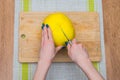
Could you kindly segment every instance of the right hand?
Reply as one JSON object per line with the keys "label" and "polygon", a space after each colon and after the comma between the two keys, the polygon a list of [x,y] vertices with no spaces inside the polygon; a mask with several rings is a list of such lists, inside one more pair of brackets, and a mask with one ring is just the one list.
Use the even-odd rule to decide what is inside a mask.
{"label": "right hand", "polygon": [[104,80],[101,75],[97,72],[97,69],[96,71],[92,64],[90,60],[87,52],[83,46],[81,45],[83,44],[77,44],[76,40],[74,39],[73,38],[72,45],[68,44],[67,46],[68,52],[69,57],[76,63],[80,66],[87,75],[90,80]]}
{"label": "right hand", "polygon": [[68,44],[67,47],[68,51],[68,55],[72,60],[73,61],[77,63],[78,63],[78,62],[82,64],[83,63],[85,62],[83,61],[89,60],[89,57],[87,52],[83,46],[81,45],[83,44],[77,44],[76,39],[73,39],[72,41],[72,45]]}

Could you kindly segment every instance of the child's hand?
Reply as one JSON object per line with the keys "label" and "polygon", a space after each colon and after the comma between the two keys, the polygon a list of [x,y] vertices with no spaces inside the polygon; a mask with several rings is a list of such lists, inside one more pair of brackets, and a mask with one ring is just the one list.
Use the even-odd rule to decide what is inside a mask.
{"label": "child's hand", "polygon": [[42,40],[41,45],[40,56],[40,60],[48,61],[49,62],[50,61],[51,62],[55,56],[58,50],[59,51],[62,47],[62,46],[55,48],[54,43],[52,36],[51,30],[50,29],[48,25],[46,26],[42,26],[43,30],[42,28]]}
{"label": "child's hand", "polygon": [[83,48],[82,44],[77,44],[76,40],[74,39],[73,38],[72,45],[68,44],[67,46],[69,58],[70,57],[74,62],[79,63],[77,62],[81,63],[85,63],[83,62],[87,59],[89,59],[88,54],[84,47]]}

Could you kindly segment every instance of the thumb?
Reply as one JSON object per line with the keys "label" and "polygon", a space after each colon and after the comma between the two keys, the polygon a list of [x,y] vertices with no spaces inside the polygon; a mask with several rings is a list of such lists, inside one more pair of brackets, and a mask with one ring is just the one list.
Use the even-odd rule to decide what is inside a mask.
{"label": "thumb", "polygon": [[70,51],[71,47],[70,44],[67,45],[68,55],[70,55],[71,49]]}
{"label": "thumb", "polygon": [[72,41],[73,44],[76,44],[76,40],[75,37]]}
{"label": "thumb", "polygon": [[71,47],[69,43],[67,46],[68,51],[69,51]]}
{"label": "thumb", "polygon": [[56,47],[56,53],[61,49],[62,49],[63,46],[60,46]]}

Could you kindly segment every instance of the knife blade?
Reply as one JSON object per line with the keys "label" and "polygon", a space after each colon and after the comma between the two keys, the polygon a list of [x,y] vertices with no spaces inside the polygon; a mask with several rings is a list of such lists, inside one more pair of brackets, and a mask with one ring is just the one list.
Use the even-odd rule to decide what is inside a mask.
{"label": "knife blade", "polygon": [[72,42],[71,41],[67,36],[61,27],[59,26],[62,32],[66,38],[69,44],[72,46]]}

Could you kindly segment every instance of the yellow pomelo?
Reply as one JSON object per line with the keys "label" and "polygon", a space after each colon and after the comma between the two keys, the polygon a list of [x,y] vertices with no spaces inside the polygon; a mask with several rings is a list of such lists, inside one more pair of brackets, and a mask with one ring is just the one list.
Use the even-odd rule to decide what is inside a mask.
{"label": "yellow pomelo", "polygon": [[52,35],[56,46],[63,46],[66,44],[64,43],[68,41],[65,36],[64,33],[65,33],[67,37],[71,40],[74,38],[75,32],[74,34],[74,29],[71,21],[67,16],[62,13],[54,13],[49,15],[44,19],[43,23],[46,24],[48,24],[52,32]]}

